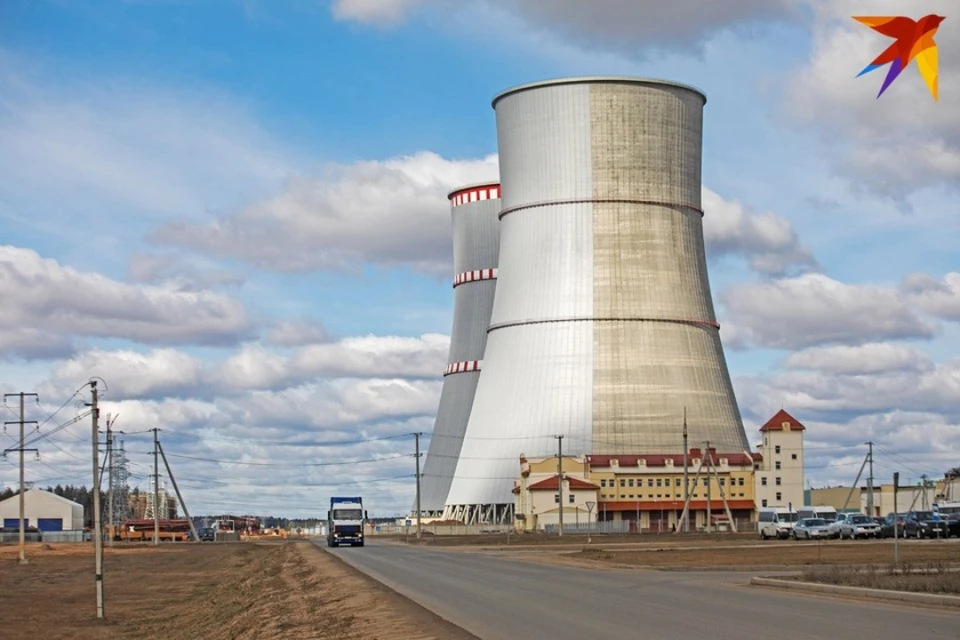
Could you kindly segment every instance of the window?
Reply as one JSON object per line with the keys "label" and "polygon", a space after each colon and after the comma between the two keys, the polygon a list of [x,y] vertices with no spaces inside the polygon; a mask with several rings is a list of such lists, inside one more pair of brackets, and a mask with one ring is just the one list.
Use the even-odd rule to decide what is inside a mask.
{"label": "window", "polygon": [[766,477],[762,477],[761,480],[761,485],[763,486],[767,486],[767,479]]}
{"label": "window", "polygon": [[601,487],[605,488],[607,487],[607,483],[606,479],[602,479],[601,482]]}
{"label": "window", "polygon": [[629,499],[633,499],[634,498],[634,494],[630,494],[628,497]]}
{"label": "window", "polygon": [[775,464],[775,468],[776,470],[780,470],[781,468],[781,463],[780,461],[776,461]]}
{"label": "window", "polygon": [[625,487],[625,481],[626,480],[622,479],[620,481],[620,487],[623,488]]}
{"label": "window", "polygon": [[575,503],[575,496],[571,493],[569,496],[569,503],[571,504]]}
{"label": "window", "polygon": [[725,486],[725,478],[722,478],[722,476],[719,480],[719,485],[721,486]]}
{"label": "window", "polygon": [[779,492],[777,492],[776,495],[776,499],[777,501],[781,501],[782,499],[782,494]]}
{"label": "window", "polygon": [[659,477],[656,481],[656,486],[658,487],[662,487],[662,479],[659,479]]}
{"label": "window", "polygon": [[648,487],[653,487],[653,479],[648,479]]}
{"label": "window", "polygon": [[555,504],[559,504],[560,502],[560,498],[559,494],[555,494]]}
{"label": "window", "polygon": [[680,487],[681,485],[681,481],[678,477],[675,481],[675,485],[676,487]]}
{"label": "window", "polygon": [[762,507],[766,507],[768,506],[768,502],[767,499],[763,499],[762,502]]}
{"label": "window", "polygon": [[775,483],[777,486],[781,486],[781,477],[776,477],[775,479]]}
{"label": "window", "polygon": [[792,460],[797,460],[797,455],[798,454],[794,453],[790,455]]}
{"label": "window", "polygon": [[740,486],[744,486],[744,478],[742,477],[738,479],[738,485]]}
{"label": "window", "polygon": [[780,454],[781,452],[781,448],[778,444],[776,447],[775,445],[775,454]]}
{"label": "window", "polygon": [[633,486],[634,488],[634,479],[629,479],[628,486],[632,488]]}

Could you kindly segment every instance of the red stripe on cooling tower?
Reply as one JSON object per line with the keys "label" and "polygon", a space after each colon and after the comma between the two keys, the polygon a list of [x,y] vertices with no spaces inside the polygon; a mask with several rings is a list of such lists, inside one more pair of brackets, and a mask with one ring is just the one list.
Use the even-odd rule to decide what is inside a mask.
{"label": "red stripe on cooling tower", "polygon": [[466,361],[449,364],[445,370],[443,375],[446,376],[457,373],[474,372],[480,371],[482,362],[482,360],[473,360],[471,361]]}
{"label": "red stripe on cooling tower", "polygon": [[544,320],[538,320],[511,322],[488,326],[487,333],[500,329],[528,325],[570,322],[658,322],[711,327],[719,330],[720,326],[717,322],[709,320],[679,319],[663,318],[634,317],[581,317],[577,318],[567,318]]}
{"label": "red stripe on cooling tower", "polygon": [[460,285],[470,282],[474,282],[488,280],[492,280],[497,278],[497,268],[490,269],[474,270],[461,273],[455,276],[453,286],[455,288]]}
{"label": "red stripe on cooling tower", "polygon": [[461,205],[479,201],[497,199],[501,198],[501,192],[500,185],[496,184],[491,184],[478,187],[472,187],[451,193],[449,197],[452,207],[462,206]]}
{"label": "red stripe on cooling tower", "polygon": [[675,201],[640,199],[597,199],[585,198],[583,199],[570,199],[538,202],[525,204],[504,209],[498,214],[498,218],[501,219],[508,214],[527,209],[558,205],[593,203],[608,204],[624,203],[629,204],[646,205],[681,208],[696,211],[702,216],[705,214],[702,208],[691,203]]}

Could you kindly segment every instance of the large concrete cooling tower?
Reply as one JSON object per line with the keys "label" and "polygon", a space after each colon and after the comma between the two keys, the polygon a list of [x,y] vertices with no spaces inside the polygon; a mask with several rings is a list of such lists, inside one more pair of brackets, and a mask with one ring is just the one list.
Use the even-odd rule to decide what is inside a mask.
{"label": "large concrete cooling tower", "polygon": [[453,229],[454,279],[454,315],[448,361],[433,433],[424,463],[421,491],[421,510],[426,515],[441,516],[457,464],[481,369],[496,285],[499,241],[500,186],[496,183],[465,186],[449,194]]}
{"label": "large concrete cooling tower", "polygon": [[681,453],[683,413],[686,407],[691,447],[707,439],[721,451],[749,450],[723,353],[708,280],[703,240],[701,198],[702,112],[707,98],[699,91],[676,83],[632,78],[572,78],[531,84],[508,90],[495,98],[502,190],[499,276],[484,362],[463,449],[447,501],[446,517],[469,521],[500,521],[510,518],[513,479],[519,474],[518,455],[554,454],[561,434],[565,453]]}

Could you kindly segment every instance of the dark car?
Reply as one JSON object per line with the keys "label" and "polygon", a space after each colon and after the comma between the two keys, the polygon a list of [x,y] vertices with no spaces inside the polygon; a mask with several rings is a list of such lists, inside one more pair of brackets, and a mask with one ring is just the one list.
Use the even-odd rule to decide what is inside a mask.
{"label": "dark car", "polygon": [[198,533],[200,541],[210,541],[212,542],[216,540],[215,529],[211,527],[206,527],[198,530]]}
{"label": "dark car", "polygon": [[[947,522],[942,518],[935,520],[933,511],[913,511],[896,516],[898,537],[930,538],[946,538],[950,536]],[[887,517],[886,521],[881,528],[881,537],[888,538],[894,536],[893,524],[895,515],[891,513]]]}

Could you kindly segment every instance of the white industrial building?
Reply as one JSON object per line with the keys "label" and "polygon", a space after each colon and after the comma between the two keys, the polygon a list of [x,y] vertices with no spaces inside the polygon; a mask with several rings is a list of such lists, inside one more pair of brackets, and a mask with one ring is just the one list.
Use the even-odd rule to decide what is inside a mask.
{"label": "white industrial building", "polygon": [[[82,505],[44,490],[38,489],[28,489],[24,495],[24,512],[25,526],[35,527],[42,531],[63,531],[82,530],[84,526],[84,509]],[[4,528],[18,528],[20,512],[19,494],[0,502],[0,520]]]}

